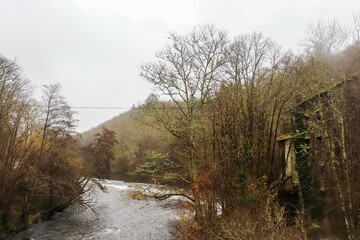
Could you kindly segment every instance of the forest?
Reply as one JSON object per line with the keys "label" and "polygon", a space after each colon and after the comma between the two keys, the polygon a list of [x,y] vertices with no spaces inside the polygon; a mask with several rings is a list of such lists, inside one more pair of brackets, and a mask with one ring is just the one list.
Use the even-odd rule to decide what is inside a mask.
{"label": "forest", "polygon": [[198,26],[186,34],[170,33],[167,46],[155,53],[155,59],[140,65],[140,76],[157,90],[149,96],[144,103],[81,136],[74,132],[76,121],[73,117],[74,113],[60,93],[60,85],[44,85],[42,102],[38,102],[31,97],[31,89],[16,63],[1,56],[0,69],[0,165],[0,232],[14,230],[19,223],[31,223],[39,215],[74,204],[91,208],[91,203],[82,197],[94,183],[101,187],[101,180],[109,177],[110,170],[149,176],[156,185],[167,186],[161,191],[152,192],[142,188],[136,193],[161,200],[176,195],[185,198],[181,207],[184,211],[174,226],[174,239],[302,239],[325,238],[358,239],[360,235],[360,201],[359,188],[360,168],[358,151],[360,87],[360,16],[355,16],[352,28],[344,26],[338,21],[321,21],[310,24],[298,52],[284,51],[278,43],[258,32],[230,37],[228,33],[211,25]]}
{"label": "forest", "polygon": [[[151,153],[148,159],[136,170],[153,174],[163,180],[180,182],[188,186],[185,191],[179,191],[190,199],[193,218],[185,218],[179,225],[179,237],[187,239],[295,239],[329,237],[355,239],[359,238],[359,198],[358,194],[359,158],[357,133],[359,129],[358,117],[359,91],[359,23],[356,17],[353,35],[337,21],[320,22],[310,25],[299,54],[282,51],[278,44],[259,33],[244,34],[230,39],[225,32],[210,25],[201,26],[186,35],[170,34],[169,44],[156,53],[156,60],[141,65],[140,75],[159,90],[140,108],[145,116],[141,119],[147,124],[172,136],[167,152],[160,154]],[[156,193],[154,197],[162,198]]]}
{"label": "forest", "polygon": [[74,117],[74,112],[61,94],[61,84],[43,86],[41,102],[33,99],[33,92],[30,82],[22,75],[22,71],[16,62],[0,56],[0,239],[4,238],[6,233],[20,230],[40,220],[45,219],[53,213],[63,209],[70,205],[75,205],[82,207],[91,208],[92,200],[87,194],[95,185],[102,187],[102,180],[109,176],[109,163],[114,157],[114,147],[116,142],[113,131],[105,129],[100,133],[85,147],[81,148],[79,144],[79,136],[75,132],[77,121]]}

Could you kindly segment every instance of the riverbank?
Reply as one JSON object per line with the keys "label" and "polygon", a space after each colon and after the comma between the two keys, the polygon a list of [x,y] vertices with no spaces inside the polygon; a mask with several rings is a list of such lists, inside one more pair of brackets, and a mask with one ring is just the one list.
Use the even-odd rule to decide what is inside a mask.
{"label": "riverbank", "polygon": [[128,194],[138,187],[146,187],[151,185],[139,183],[112,180],[108,180],[105,184],[107,191],[103,193],[99,188],[95,189],[93,194],[95,203],[93,206],[95,213],[89,209],[80,211],[73,206],[68,208],[61,212],[57,212],[47,221],[40,222],[32,226],[26,230],[15,235],[13,239],[20,240],[28,238],[31,239],[43,240],[47,239],[72,240],[82,239],[89,240],[102,239],[106,240],[117,239],[171,239],[170,227],[168,225],[169,221],[176,219],[177,213],[176,205],[178,201],[177,199],[170,199],[163,201],[158,201],[151,199],[142,201],[131,199]]}
{"label": "riverbank", "polygon": [[153,183],[151,176],[137,173],[133,172],[124,173],[112,172],[110,174],[110,180],[122,181],[130,183],[147,183],[145,184]]}
{"label": "riverbank", "polygon": [[59,206],[53,209],[36,213],[37,214],[32,214],[28,216],[27,222],[19,222],[14,225],[14,229],[6,230],[2,228],[0,228],[0,240],[9,240],[13,239],[14,235],[26,230],[32,226],[33,225],[40,222],[49,220],[52,216],[58,212],[61,212],[68,207],[69,207],[69,205]]}
{"label": "riverbank", "polygon": [[[48,209],[44,211],[40,211],[36,213],[29,215],[26,222],[15,222],[11,224],[13,228],[9,229],[6,229],[0,226],[0,240],[8,240],[13,239],[14,235],[15,235],[32,227],[31,226],[37,223],[50,220],[56,213],[61,212],[65,209],[71,205],[63,205],[52,209]],[[109,181],[113,180],[126,182],[131,183],[151,183],[151,176],[146,176],[142,174],[132,173],[111,173]]]}

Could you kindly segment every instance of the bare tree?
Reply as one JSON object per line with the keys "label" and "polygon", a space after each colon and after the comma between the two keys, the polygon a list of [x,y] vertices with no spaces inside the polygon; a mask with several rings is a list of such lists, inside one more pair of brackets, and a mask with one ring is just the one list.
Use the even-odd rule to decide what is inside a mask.
{"label": "bare tree", "polygon": [[31,98],[31,89],[27,80],[22,77],[20,68],[15,62],[0,56],[0,148],[0,226],[5,225],[15,203],[22,196],[18,193],[27,186],[25,176],[32,171],[31,166],[37,155],[38,150],[35,145],[36,141],[36,112],[34,106],[34,102]]}
{"label": "bare tree", "polygon": [[43,125],[41,147],[41,152],[45,144],[50,140],[58,136],[63,136],[68,135],[74,132],[76,125],[77,120],[73,119],[74,112],[66,102],[63,96],[60,94],[61,88],[60,84],[53,85],[47,85],[43,86],[43,101],[42,106],[43,110]]}
{"label": "bare tree", "polygon": [[353,15],[353,39],[355,40],[353,40],[358,46],[360,43],[360,12],[358,13]]}
{"label": "bare tree", "polygon": [[203,215],[201,206],[201,201],[198,190],[197,192],[203,157],[203,153],[198,145],[200,140],[204,135],[203,112],[206,106],[214,95],[220,81],[219,70],[224,65],[227,60],[227,44],[228,40],[226,32],[217,30],[214,26],[208,25],[197,27],[192,33],[180,36],[174,33],[169,35],[170,44],[156,54],[157,61],[145,64],[141,66],[141,76],[156,86],[160,94],[166,99],[170,99],[172,103],[160,102],[149,113],[161,128],[165,129],[180,141],[181,149],[175,150],[178,156],[185,160],[185,164],[189,178],[185,182],[191,182],[192,194],[194,195],[196,212],[199,217]]}
{"label": "bare tree", "polygon": [[323,58],[327,58],[330,56],[335,54],[344,49],[349,43],[349,31],[347,27],[340,24],[338,20],[335,19],[327,22],[323,21],[319,21],[315,23],[310,23],[308,27],[308,31],[306,32],[306,36],[302,44],[305,48],[305,50],[308,54]]}
{"label": "bare tree", "polygon": [[214,158],[218,160],[220,168],[217,177],[218,181],[224,181],[220,185],[223,210],[230,212],[237,208],[242,207],[240,203],[248,197],[247,187],[248,183],[251,179],[266,177],[269,182],[276,180],[278,176],[274,159],[276,139],[282,126],[284,109],[289,105],[289,101],[294,92],[296,83],[288,81],[292,67],[292,56],[281,52],[278,46],[271,40],[258,33],[237,36],[229,48],[229,60],[223,69],[224,84],[218,92],[212,110]]}
{"label": "bare tree", "polygon": [[57,186],[56,175],[61,174],[58,167],[65,163],[63,161],[67,158],[62,158],[61,152],[67,140],[73,132],[76,125],[76,121],[73,117],[74,112],[71,109],[60,92],[61,88],[60,84],[50,85],[43,86],[43,97],[41,106],[43,115],[42,137],[41,138],[40,154],[41,160],[40,165],[43,166],[42,172],[44,173],[43,177],[48,186],[49,192],[49,206],[53,208],[53,191]]}

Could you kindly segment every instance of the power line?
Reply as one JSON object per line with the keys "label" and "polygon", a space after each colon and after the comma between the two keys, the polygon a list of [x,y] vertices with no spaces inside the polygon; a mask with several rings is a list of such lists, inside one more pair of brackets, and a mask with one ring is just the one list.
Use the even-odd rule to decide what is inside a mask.
{"label": "power line", "polygon": [[137,107],[106,107],[90,106],[70,106],[70,108],[77,109],[86,109],[103,110],[124,110],[137,109],[141,109]]}
{"label": "power line", "polygon": [[[99,110],[134,110],[132,109],[139,110],[174,110],[185,109],[188,107],[184,106],[183,107],[181,106],[168,107],[170,106],[149,107],[137,106],[127,107],[107,106],[71,106],[67,105],[68,108],[75,109],[80,109]],[[45,105],[31,104],[27,105],[30,106],[34,106],[34,107],[38,106],[42,107],[46,107]]]}
{"label": "power line", "polygon": [[[99,110],[129,110],[133,109],[140,110],[156,110],[167,109],[172,110],[181,109],[178,107],[111,107],[93,106],[70,106],[70,108],[75,109],[82,109]],[[183,107],[184,109],[187,107]]]}

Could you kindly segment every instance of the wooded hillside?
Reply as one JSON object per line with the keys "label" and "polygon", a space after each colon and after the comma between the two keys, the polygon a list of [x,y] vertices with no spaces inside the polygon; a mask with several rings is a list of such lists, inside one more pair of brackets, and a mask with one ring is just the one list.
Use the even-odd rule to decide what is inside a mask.
{"label": "wooded hillside", "polygon": [[154,182],[178,187],[159,190],[140,189],[136,196],[146,195],[160,200],[175,196],[184,196],[186,213],[177,224],[175,236],[181,239],[286,239],[325,238],[358,239],[360,234],[359,160],[359,116],[360,34],[359,17],[354,17],[354,27],[351,31],[337,21],[311,23],[297,54],[282,49],[276,42],[260,33],[241,34],[231,39],[226,32],[211,25],[199,26],[187,34],[170,33],[167,46],[155,53],[155,59],[140,65],[140,76],[157,89],[140,105],[78,136],[73,132],[76,125],[72,110],[60,92],[60,85],[44,85],[42,102],[34,100],[27,80],[22,76],[16,62],[0,57],[0,232],[17,229],[18,224],[32,222],[33,216],[76,203],[87,206],[87,201],[81,197],[91,181],[101,187],[101,180],[109,177],[111,172],[146,174]]}
{"label": "wooded hillside", "polygon": [[[357,194],[359,168],[358,141],[351,135],[360,128],[357,118],[358,106],[351,101],[357,102],[360,68],[360,49],[359,20],[355,17],[355,26],[352,32],[337,21],[315,23],[310,25],[298,54],[283,51],[277,43],[260,33],[243,34],[230,39],[225,31],[220,30],[211,25],[199,26],[189,33],[181,35],[172,32],[169,37],[169,44],[155,54],[155,60],[141,65],[140,75],[155,86],[157,91],[138,107],[120,115],[83,135],[83,141],[87,142],[103,125],[116,132],[117,145],[116,159],[112,164],[112,171],[133,171],[150,175],[155,182],[181,185],[185,188],[163,193],[143,193],[159,199],[180,195],[189,199],[194,217],[184,218],[178,229],[178,236],[187,239],[235,239],[259,238],[282,239],[312,237],[336,237],[352,239],[359,237],[359,214],[360,200]],[[339,94],[339,87],[350,81],[355,84],[350,90]],[[302,105],[312,106],[302,109]]]}
{"label": "wooded hillside", "polygon": [[[115,137],[117,141],[116,148],[115,159],[111,163],[111,172],[128,173],[134,173],[137,167],[144,163],[146,159],[151,157],[151,155],[157,152],[166,152],[167,144],[169,138],[168,134],[157,130],[144,124],[144,118],[146,117],[141,106],[129,110],[103,123],[98,126],[87,131],[81,134],[81,138],[80,142],[82,146],[89,144],[94,138],[96,134],[101,132],[104,127],[115,132]],[[152,99],[150,95],[148,99]]]}

